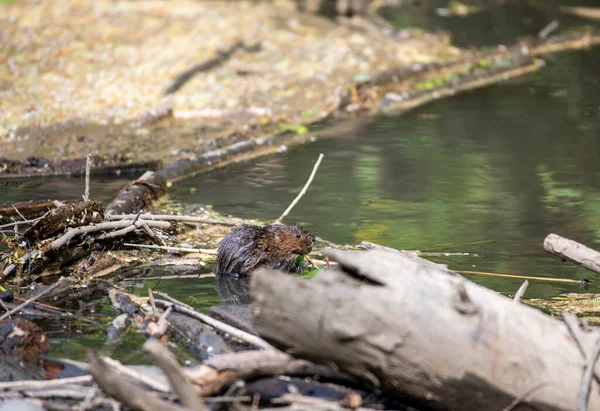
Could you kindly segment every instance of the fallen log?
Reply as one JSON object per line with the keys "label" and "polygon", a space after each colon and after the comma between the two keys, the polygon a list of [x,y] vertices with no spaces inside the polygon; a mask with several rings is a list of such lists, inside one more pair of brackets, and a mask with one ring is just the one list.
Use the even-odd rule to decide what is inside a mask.
{"label": "fallen log", "polygon": [[569,260],[587,269],[600,274],[600,253],[581,244],[575,241],[565,238],[551,232],[545,239],[543,245],[545,250],[550,253],[559,257],[564,260]]}
{"label": "fallen log", "polygon": [[143,209],[156,199],[165,193],[167,185],[167,181],[161,174],[150,171],[146,171],[141,177],[122,189],[115,199],[107,206],[105,213],[106,218],[114,214],[123,214],[136,213]]}
{"label": "fallen log", "polygon": [[[323,254],[340,263],[339,268],[328,270],[309,280],[266,270],[255,271],[251,281],[255,326],[260,336],[276,346],[294,353],[298,357],[333,366],[378,386],[386,393],[400,399],[412,399],[432,409],[445,410],[499,409],[575,410],[584,367],[596,339],[596,332],[581,332],[575,339],[565,324],[523,304],[514,304],[512,300],[483,287],[397,252],[381,250],[359,251],[324,250]],[[600,384],[592,378],[588,409],[600,409]]]}

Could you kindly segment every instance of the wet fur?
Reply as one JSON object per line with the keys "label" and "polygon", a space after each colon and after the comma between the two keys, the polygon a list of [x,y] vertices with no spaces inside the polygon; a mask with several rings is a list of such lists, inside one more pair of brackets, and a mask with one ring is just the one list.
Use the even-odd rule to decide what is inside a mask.
{"label": "wet fur", "polygon": [[[296,263],[298,256],[307,254],[311,251],[315,236],[300,227],[296,226],[274,225],[260,226],[242,225],[233,229],[221,242],[218,249],[215,270],[215,275],[239,275],[244,276],[249,275],[259,267],[271,268],[287,272],[297,272],[300,268]],[[300,238],[296,238],[296,234],[300,234]]]}

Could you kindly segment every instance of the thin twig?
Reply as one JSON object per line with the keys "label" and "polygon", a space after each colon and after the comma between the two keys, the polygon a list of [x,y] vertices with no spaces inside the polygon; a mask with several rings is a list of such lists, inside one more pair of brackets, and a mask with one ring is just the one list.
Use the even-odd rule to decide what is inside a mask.
{"label": "thin twig", "polygon": [[577,398],[577,403],[578,411],[587,411],[588,407],[589,393],[590,393],[592,378],[594,374],[595,366],[597,360],[600,354],[600,337],[599,335],[592,349],[588,354],[587,359],[585,370],[583,376],[581,383],[579,392]]}
{"label": "thin twig", "polygon": [[167,301],[193,311],[194,309],[193,307],[183,302],[178,300],[163,292],[153,290],[153,293],[163,298]]}
{"label": "thin twig", "polygon": [[494,273],[477,271],[459,270],[453,270],[454,272],[462,274],[473,274],[491,276],[511,278],[516,278],[523,279],[549,281],[555,282],[578,283],[581,281],[577,280],[560,278],[544,277],[528,276],[509,274]]}
{"label": "thin twig", "polygon": [[166,246],[150,245],[127,243],[123,243],[124,246],[127,246],[141,248],[156,249],[168,251],[190,252],[195,253],[199,253],[213,255],[217,255],[217,250],[213,249],[201,249],[182,247],[174,247]]}
{"label": "thin twig", "polygon": [[172,306],[167,308],[162,314],[160,318],[156,324],[156,328],[152,331],[152,335],[155,336],[160,336],[164,335],[167,331],[170,324],[167,319],[173,309],[173,307]]}
{"label": "thin twig", "polygon": [[85,201],[89,201],[90,183],[90,179],[91,159],[91,154],[88,154],[87,157],[86,161],[85,178],[85,189],[83,197],[84,202]]}
{"label": "thin twig", "polygon": [[31,397],[39,399],[49,399],[51,398],[56,399],[60,398],[64,399],[81,400],[85,398],[87,393],[84,387],[76,386],[72,386],[69,388],[58,388],[42,390],[37,390],[31,391],[25,390],[21,392],[25,397]]}
{"label": "thin twig", "polygon": [[[231,384],[224,394],[225,397],[231,397],[238,391],[244,388],[245,386],[245,381],[241,380],[238,380]],[[221,404],[217,403],[211,403],[213,404],[208,404],[208,407],[210,411],[218,411],[222,408]]]}
{"label": "thin twig", "polygon": [[24,222],[28,221],[14,205],[12,205],[12,207],[23,220]]}
{"label": "thin twig", "polygon": [[183,279],[195,278],[194,279],[212,278],[216,277],[214,273],[209,273],[205,274],[190,274],[172,275],[160,276],[138,277],[128,277],[120,281],[123,283],[128,283],[135,280],[164,280]]}
{"label": "thin twig", "polygon": [[86,383],[92,381],[92,375],[85,375],[83,376],[71,377],[52,380],[26,380],[22,381],[0,382],[0,391],[7,390],[15,390],[19,391],[24,390],[32,390],[52,388],[72,384]]}
{"label": "thin twig", "polygon": [[2,280],[8,276],[16,267],[16,263],[15,265],[14,263],[9,265],[5,268],[0,276],[0,280]]}
{"label": "thin twig", "polygon": [[104,240],[113,238],[122,237],[129,233],[134,231],[138,229],[140,227],[137,227],[134,222],[133,224],[127,227],[107,233],[100,234],[97,238],[99,240]]}
{"label": "thin twig", "polygon": [[39,293],[33,296],[23,303],[9,311],[0,316],[0,321],[17,312],[28,305],[32,302],[38,299],[52,291],[65,282],[71,280],[65,277],[61,277],[56,283],[48,287]]}
{"label": "thin twig", "polygon": [[305,255],[304,258],[306,260],[312,265],[316,268],[318,269],[320,267],[316,264],[316,260],[315,259],[311,259],[308,255]]}
{"label": "thin twig", "polygon": [[227,333],[235,337],[248,343],[267,350],[276,350],[276,348],[263,339],[259,337],[241,330],[228,324],[222,322],[185,306],[185,304],[175,303],[163,300],[155,299],[156,305],[160,305],[164,308],[172,306],[174,310],[183,314],[187,315],[223,332]]}
{"label": "thin twig", "polygon": [[545,26],[538,34],[538,36],[541,40],[545,40],[555,31],[559,28],[560,24],[557,20],[553,20]]}
{"label": "thin twig", "polygon": [[[123,221],[105,222],[97,224],[68,229],[65,234],[48,245],[48,250],[54,250],[66,244],[73,238],[81,234],[88,234],[90,233],[104,230],[125,228],[131,226],[132,222],[125,220]],[[152,227],[164,229],[169,229],[172,225],[167,222],[139,220],[132,224],[133,226],[139,228],[145,223]]]}
{"label": "thin twig", "polygon": [[528,280],[524,280],[524,281],[514,296],[513,301],[517,302],[521,302],[522,299],[528,287],[529,282]]}
{"label": "thin twig", "polygon": [[517,397],[506,407],[501,411],[511,411],[518,405],[524,401],[532,394],[536,391],[550,384],[546,382],[542,382],[542,383],[536,385],[527,390],[522,394]]}
{"label": "thin twig", "polygon": [[149,302],[152,309],[152,315],[153,321],[157,321],[157,316],[156,307],[154,299],[154,296],[151,288],[148,288],[148,290]]}
{"label": "thin twig", "polygon": [[277,220],[275,220],[275,224],[279,224],[288,214],[298,202],[306,192],[311,183],[322,160],[324,156],[323,154],[320,154],[319,157],[314,166],[311,174],[307,182],[299,194],[289,206]]}
{"label": "thin twig", "polygon": [[[195,223],[217,224],[229,226],[234,226],[238,224],[233,222],[212,219],[208,219],[204,217],[186,216],[177,215],[151,214],[142,214],[138,216],[144,220],[163,221],[171,221]],[[139,214],[116,214],[107,216],[106,220],[119,220],[132,219],[136,218]]]}
{"label": "thin twig", "polygon": [[39,217],[39,218],[29,220],[12,222],[6,224],[0,225],[0,229],[5,228],[9,228],[14,226],[18,226],[26,224],[31,224],[36,222],[40,220],[43,217]]}
{"label": "thin twig", "polygon": [[252,397],[248,396],[228,396],[210,397],[206,397],[205,396],[204,401],[208,403],[219,403],[240,402],[247,402],[252,400]]}
{"label": "thin twig", "polygon": [[152,240],[156,243],[160,243],[163,245],[161,246],[166,246],[165,242],[146,224],[145,223],[142,227],[144,230]]}
{"label": "thin twig", "polygon": [[[6,305],[3,300],[0,299],[0,305],[3,309],[5,312],[9,312],[9,308]],[[11,317],[9,314],[9,319],[10,321]]]}
{"label": "thin twig", "polygon": [[92,401],[96,395],[98,391],[99,390],[97,385],[93,385],[89,390],[86,395],[82,402],[77,406],[76,405],[75,410],[80,411],[84,411],[91,407],[92,403]]}
{"label": "thin twig", "polygon": [[[102,223],[74,228],[69,228],[65,234],[52,242],[47,247],[48,251],[57,249],[67,244],[75,237],[82,234],[87,234],[98,231],[129,227],[140,228],[143,224],[147,224],[148,226],[163,229],[168,229],[171,227],[171,223],[163,221],[147,221],[141,220],[134,222],[125,220],[121,221],[104,222]],[[22,263],[31,260],[32,257],[42,253],[40,250],[35,250],[20,258],[17,262]],[[10,266],[3,271],[3,276],[0,276],[0,280],[8,275],[11,272],[6,273]]]}
{"label": "thin twig", "polygon": [[[579,318],[575,314],[564,312],[563,315],[563,320],[569,332],[571,337],[575,342],[580,354],[585,361],[588,357],[584,344],[581,340],[582,334],[581,323]],[[600,376],[595,371],[594,375],[597,382],[600,382]]]}

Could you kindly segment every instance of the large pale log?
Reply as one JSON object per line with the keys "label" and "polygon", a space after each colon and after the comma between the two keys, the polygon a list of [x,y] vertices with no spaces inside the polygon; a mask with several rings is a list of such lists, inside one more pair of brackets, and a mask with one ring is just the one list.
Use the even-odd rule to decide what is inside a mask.
{"label": "large pale log", "polygon": [[[594,333],[578,330],[580,349],[564,323],[524,304],[514,304],[512,300],[457,276],[452,276],[430,264],[421,264],[419,260],[401,253],[382,250],[358,251],[329,250],[323,252],[341,265],[339,269],[326,271],[309,280],[265,270],[255,272],[251,281],[256,328],[260,336],[299,357],[330,365],[380,386],[384,392],[402,398],[410,397],[432,408],[442,410],[501,410],[518,398],[524,399],[514,410],[574,410],[585,364],[585,353],[589,352],[596,338]],[[588,409],[600,409],[600,385],[593,379]]]}
{"label": "large pale log", "polygon": [[545,239],[543,245],[546,251],[563,259],[571,261],[599,274],[600,272],[600,253],[597,251],[589,248],[582,244],[572,240],[565,238],[551,232]]}

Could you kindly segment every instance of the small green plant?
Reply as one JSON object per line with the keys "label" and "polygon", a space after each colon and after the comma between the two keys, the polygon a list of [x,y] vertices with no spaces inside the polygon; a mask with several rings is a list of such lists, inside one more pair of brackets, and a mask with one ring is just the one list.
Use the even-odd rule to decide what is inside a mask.
{"label": "small green plant", "polygon": [[278,125],[278,127],[280,131],[286,131],[293,132],[299,134],[304,134],[308,133],[308,129],[305,125],[297,124],[282,123]]}

